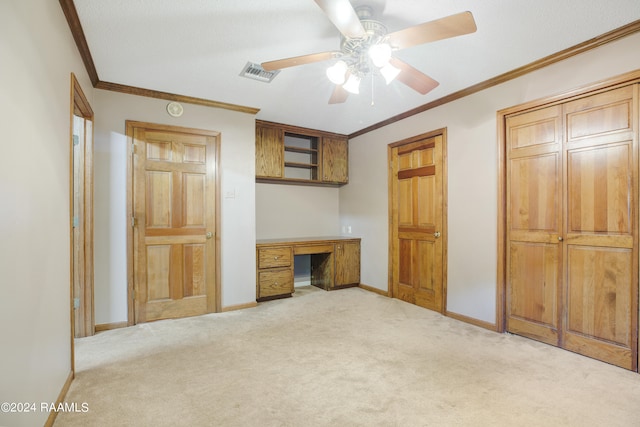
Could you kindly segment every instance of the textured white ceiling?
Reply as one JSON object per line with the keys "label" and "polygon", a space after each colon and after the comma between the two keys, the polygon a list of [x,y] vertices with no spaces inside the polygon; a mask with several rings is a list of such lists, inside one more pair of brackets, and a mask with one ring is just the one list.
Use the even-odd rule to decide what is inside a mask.
{"label": "textured white ceiling", "polygon": [[441,83],[436,89],[426,95],[420,95],[397,81],[388,86],[381,81],[364,80],[360,95],[351,95],[345,104],[327,104],[334,86],[325,77],[326,62],[284,69],[270,84],[254,81],[238,76],[247,61],[260,62],[325,51],[339,50],[340,34],[313,0],[74,0],[100,80],[110,82],[259,108],[259,119],[349,134],[429,102],[529,63],[640,19],[640,0],[356,0],[360,3],[373,5],[390,32],[467,10],[473,13],[478,29],[475,33],[401,50],[395,55]]}

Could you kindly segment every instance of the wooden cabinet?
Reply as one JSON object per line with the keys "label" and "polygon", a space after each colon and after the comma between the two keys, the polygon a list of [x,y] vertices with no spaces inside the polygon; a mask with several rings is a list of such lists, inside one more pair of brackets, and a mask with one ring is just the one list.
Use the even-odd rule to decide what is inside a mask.
{"label": "wooden cabinet", "polygon": [[338,287],[352,285],[358,285],[360,282],[360,240],[351,240],[349,241],[340,242],[335,244],[335,276],[334,287]]}
{"label": "wooden cabinet", "polygon": [[311,255],[311,284],[326,290],[332,290],[347,287],[358,286],[360,282],[360,238],[332,237],[313,238],[277,239],[261,240],[257,242],[257,300],[260,301],[291,296],[294,291],[293,284],[293,268],[295,255]]}
{"label": "wooden cabinet", "polygon": [[289,296],[293,293],[293,255],[291,246],[275,246],[277,247],[257,247],[257,301]]}
{"label": "wooden cabinet", "polygon": [[343,135],[263,121],[256,121],[256,182],[337,186],[348,183],[348,141],[347,136]]}
{"label": "wooden cabinet", "polygon": [[348,183],[348,142],[346,138],[333,138],[327,137],[322,139],[322,174],[324,182],[341,183]]}
{"label": "wooden cabinet", "polygon": [[267,126],[256,126],[256,177],[261,177],[284,178],[284,153],[283,149],[284,141],[284,134],[283,130],[275,127]]}

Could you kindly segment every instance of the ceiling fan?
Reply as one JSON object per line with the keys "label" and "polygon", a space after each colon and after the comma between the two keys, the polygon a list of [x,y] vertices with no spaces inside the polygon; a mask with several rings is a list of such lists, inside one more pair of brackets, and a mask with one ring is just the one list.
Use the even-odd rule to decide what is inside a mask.
{"label": "ceiling fan", "polygon": [[349,0],[314,0],[342,34],[341,50],[316,53],[261,63],[264,70],[269,71],[334,59],[339,60],[327,70],[327,77],[336,85],[329,101],[330,104],[345,102],[350,93],[358,93],[360,81],[364,76],[376,72],[383,76],[388,84],[395,79],[422,94],[426,94],[436,87],[439,83],[405,62],[393,56],[394,51],[422,44],[475,32],[477,28],[471,12],[463,12],[389,33],[384,25],[373,17],[373,9],[365,5],[353,7]]}

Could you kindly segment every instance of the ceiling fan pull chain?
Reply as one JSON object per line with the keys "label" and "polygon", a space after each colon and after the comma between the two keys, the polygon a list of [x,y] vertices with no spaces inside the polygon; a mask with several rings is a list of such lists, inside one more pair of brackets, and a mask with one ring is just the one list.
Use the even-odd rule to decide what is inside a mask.
{"label": "ceiling fan pull chain", "polygon": [[372,107],[375,106],[374,99],[374,77],[372,73],[371,78],[371,105]]}

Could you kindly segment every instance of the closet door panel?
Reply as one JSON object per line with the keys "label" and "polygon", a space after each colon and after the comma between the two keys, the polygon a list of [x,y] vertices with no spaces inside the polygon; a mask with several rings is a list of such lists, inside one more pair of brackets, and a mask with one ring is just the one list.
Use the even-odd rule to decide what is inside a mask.
{"label": "closet door panel", "polygon": [[637,113],[634,100],[635,86],[630,86],[582,98],[565,105],[566,138],[565,147],[565,215],[567,227],[565,239],[565,286],[563,306],[564,311],[562,339],[564,348],[630,369],[637,369],[637,340],[633,333],[637,327],[638,272],[637,193],[637,136],[632,115]]}
{"label": "closet door panel", "polygon": [[507,294],[506,318],[508,331],[555,345],[559,342],[559,312],[561,264],[562,253],[559,238],[562,227],[562,192],[561,107],[555,106],[510,117],[507,121],[508,149],[507,215],[508,219]]}

